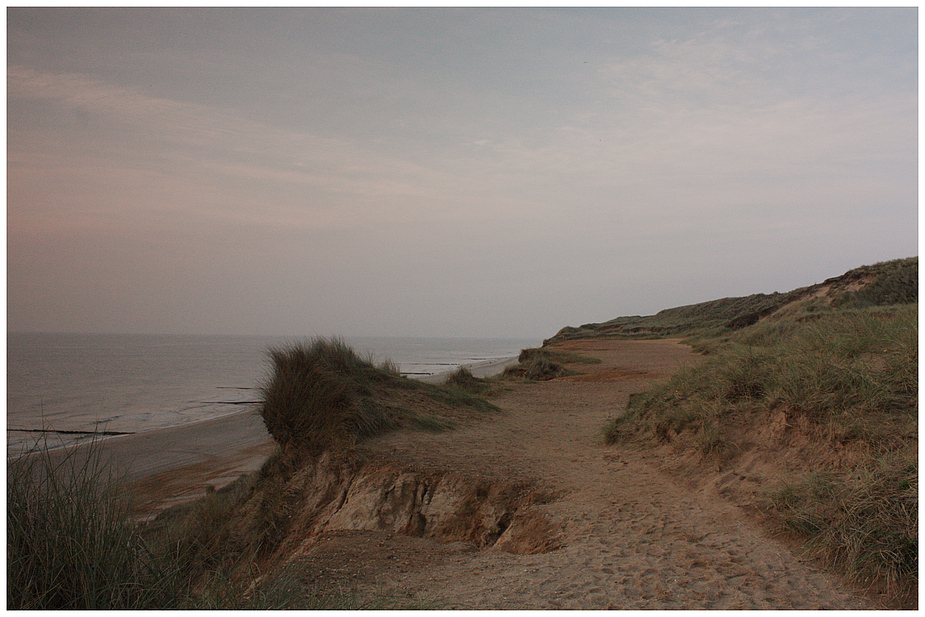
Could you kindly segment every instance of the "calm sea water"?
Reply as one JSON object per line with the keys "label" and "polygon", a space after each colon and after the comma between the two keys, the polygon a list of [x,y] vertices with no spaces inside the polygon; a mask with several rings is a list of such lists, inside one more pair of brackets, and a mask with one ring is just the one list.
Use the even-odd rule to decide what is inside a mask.
{"label": "calm sea water", "polygon": [[[7,341],[7,403],[8,457],[31,447],[46,437],[49,447],[88,438],[79,432],[139,432],[203,420],[238,411],[259,396],[256,389],[271,369],[266,353],[268,348],[300,340],[295,338],[216,336],[102,335],[9,333]],[[365,358],[369,354],[377,364],[388,358],[398,365],[402,373],[414,377],[450,371],[463,365],[516,356],[522,348],[538,346],[542,341],[495,339],[379,338],[347,338],[347,342]]]}

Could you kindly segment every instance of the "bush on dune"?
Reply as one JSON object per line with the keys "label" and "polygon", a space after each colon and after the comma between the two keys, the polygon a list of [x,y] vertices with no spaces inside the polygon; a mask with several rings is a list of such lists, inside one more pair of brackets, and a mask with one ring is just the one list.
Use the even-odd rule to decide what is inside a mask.
{"label": "bush on dune", "polygon": [[274,368],[272,374],[261,389],[263,396],[260,412],[268,431],[284,449],[294,448],[305,453],[316,454],[328,449],[347,447],[361,437],[374,435],[395,427],[386,410],[358,399],[358,395],[367,395],[371,384],[397,378],[394,365],[377,368],[370,360],[361,358],[341,340],[317,339],[306,345],[297,344],[268,351]]}

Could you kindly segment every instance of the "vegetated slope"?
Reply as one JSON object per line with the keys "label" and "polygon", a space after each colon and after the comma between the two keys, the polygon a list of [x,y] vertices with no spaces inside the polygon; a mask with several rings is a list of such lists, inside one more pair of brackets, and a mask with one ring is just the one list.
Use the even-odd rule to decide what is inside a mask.
{"label": "vegetated slope", "polygon": [[[149,525],[149,532],[167,538],[166,543],[184,556],[186,576],[204,586],[217,573],[245,591],[255,579],[259,585],[276,585],[288,561],[306,550],[326,529],[388,529],[410,535],[426,535],[447,540],[464,539],[480,545],[507,541],[502,536],[514,511],[531,497],[518,486],[490,486],[444,473],[411,474],[387,461],[369,461],[362,448],[363,441],[397,430],[444,432],[498,412],[497,407],[473,393],[486,385],[463,370],[454,374],[447,385],[439,386],[401,377],[393,364],[376,366],[339,340],[320,339],[270,350],[273,371],[261,389],[263,396],[259,411],[278,448],[258,472],[187,507],[168,510]],[[304,605],[315,591],[293,582],[298,591],[294,606]],[[272,572],[273,580],[263,580],[258,572]]]}
{"label": "vegetated slope", "polygon": [[[606,429],[610,442],[639,441],[662,449],[684,473],[698,477],[729,498],[762,509],[777,526],[807,540],[812,551],[859,584],[879,592],[888,604],[908,608],[916,606],[918,577],[918,405],[917,258],[911,258],[858,269],[815,286],[789,293],[789,301],[759,309],[759,320],[746,312],[768,300],[708,303],[680,309],[673,315],[687,315],[688,331],[697,332],[697,347],[709,353],[705,363],[678,373],[663,386],[632,397],[625,411]],[[689,315],[698,312],[713,323],[737,310],[744,310],[708,337]]]}
{"label": "vegetated slope", "polygon": [[601,323],[586,324],[578,327],[565,326],[553,337],[544,341],[544,345],[567,340],[590,337],[614,337],[688,336],[697,333],[713,335],[747,326],[775,313],[798,310],[811,311],[824,306],[875,306],[899,303],[917,302],[918,289],[917,256],[861,267],[811,286],[799,288],[785,293],[759,293],[743,297],[726,298],[666,309],[652,316],[623,316]]}

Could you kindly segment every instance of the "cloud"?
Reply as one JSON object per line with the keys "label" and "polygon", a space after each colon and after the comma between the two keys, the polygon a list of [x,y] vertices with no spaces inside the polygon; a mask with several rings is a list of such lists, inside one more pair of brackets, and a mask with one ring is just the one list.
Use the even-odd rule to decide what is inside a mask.
{"label": "cloud", "polygon": [[[887,19],[862,52],[854,52],[860,18],[833,27],[840,14],[694,11],[463,12],[448,20],[442,12],[300,12],[297,25],[272,13],[219,30],[225,13],[208,13],[211,36],[201,37],[182,11],[163,23],[158,14],[122,12],[147,39],[140,43],[104,14],[86,31],[58,19],[58,36],[37,33],[28,53],[14,53],[8,69],[8,208],[11,314],[26,316],[57,289],[64,291],[43,320],[76,314],[71,297],[82,298],[81,327],[92,328],[100,303],[112,299],[111,322],[129,330],[132,310],[155,320],[144,306],[160,296],[175,298],[171,309],[187,330],[210,326],[212,304],[224,306],[220,329],[233,331],[242,293],[275,298],[279,309],[251,305],[253,329],[297,331],[306,323],[355,325],[369,333],[474,333],[489,320],[495,332],[534,330],[546,335],[570,321],[600,319],[738,292],[763,291],[767,275],[805,285],[808,254],[818,268],[859,266],[864,256],[908,246],[917,205],[917,93],[906,55],[885,48]],[[278,36],[284,20],[286,33],[311,33],[309,40]],[[250,48],[240,51],[236,37],[248,33]],[[98,54],[99,39],[120,53]],[[161,31],[176,35],[163,50]],[[368,22],[382,27],[363,37]],[[533,310],[528,326],[519,310]]]}
{"label": "cloud", "polygon": [[[85,143],[60,144],[58,127],[49,129],[38,126],[28,127],[28,138],[13,139],[10,160],[13,173],[47,173],[52,166],[76,176],[92,176],[97,180],[111,176],[133,181],[145,180],[130,168],[140,165],[150,172],[158,169],[151,156],[160,156],[168,173],[185,177],[192,183],[268,186],[290,186],[289,194],[308,188],[341,206],[377,203],[383,205],[403,199],[410,205],[423,200],[435,200],[452,190],[455,179],[440,170],[377,152],[347,140],[282,129],[250,120],[233,111],[150,96],[80,74],[52,74],[13,65],[8,72],[8,95],[11,100],[37,100],[50,102],[68,109],[79,109],[91,115],[106,138],[99,148],[87,148]],[[267,202],[254,211],[254,218],[272,222],[275,209]],[[25,130],[15,117],[13,134]],[[285,202],[275,212],[288,210]],[[113,126],[121,135],[110,134]]]}

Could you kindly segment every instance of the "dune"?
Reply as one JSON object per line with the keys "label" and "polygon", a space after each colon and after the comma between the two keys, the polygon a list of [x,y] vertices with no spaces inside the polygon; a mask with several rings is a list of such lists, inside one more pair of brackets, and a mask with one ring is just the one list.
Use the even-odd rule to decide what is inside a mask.
{"label": "dune", "polygon": [[[606,447],[600,427],[631,393],[645,389],[703,358],[674,339],[654,340],[592,340],[563,342],[564,349],[603,360],[599,365],[583,366],[583,378],[515,383],[492,400],[503,410],[497,416],[443,433],[398,431],[365,443],[366,471],[348,480],[339,503],[325,506],[323,515],[292,513],[300,532],[270,557],[276,563],[298,560],[304,564],[304,579],[328,589],[346,585],[365,593],[430,598],[451,609],[866,609],[873,605],[832,576],[807,563],[787,545],[764,532],[748,514],[714,490],[697,489],[664,472],[650,450]],[[272,447],[255,413],[244,413],[194,426],[111,440],[122,460],[135,462],[136,488],[149,505],[174,503],[255,468]],[[460,494],[440,493],[448,484],[475,478],[480,491],[498,495],[509,485],[527,486],[543,498],[522,500],[502,514],[497,502],[480,506],[472,527],[447,526],[441,507],[451,507]],[[501,514],[495,534],[481,530],[478,542],[470,533],[493,507]],[[406,520],[425,521],[412,532]],[[428,533],[443,524],[444,533]]]}

